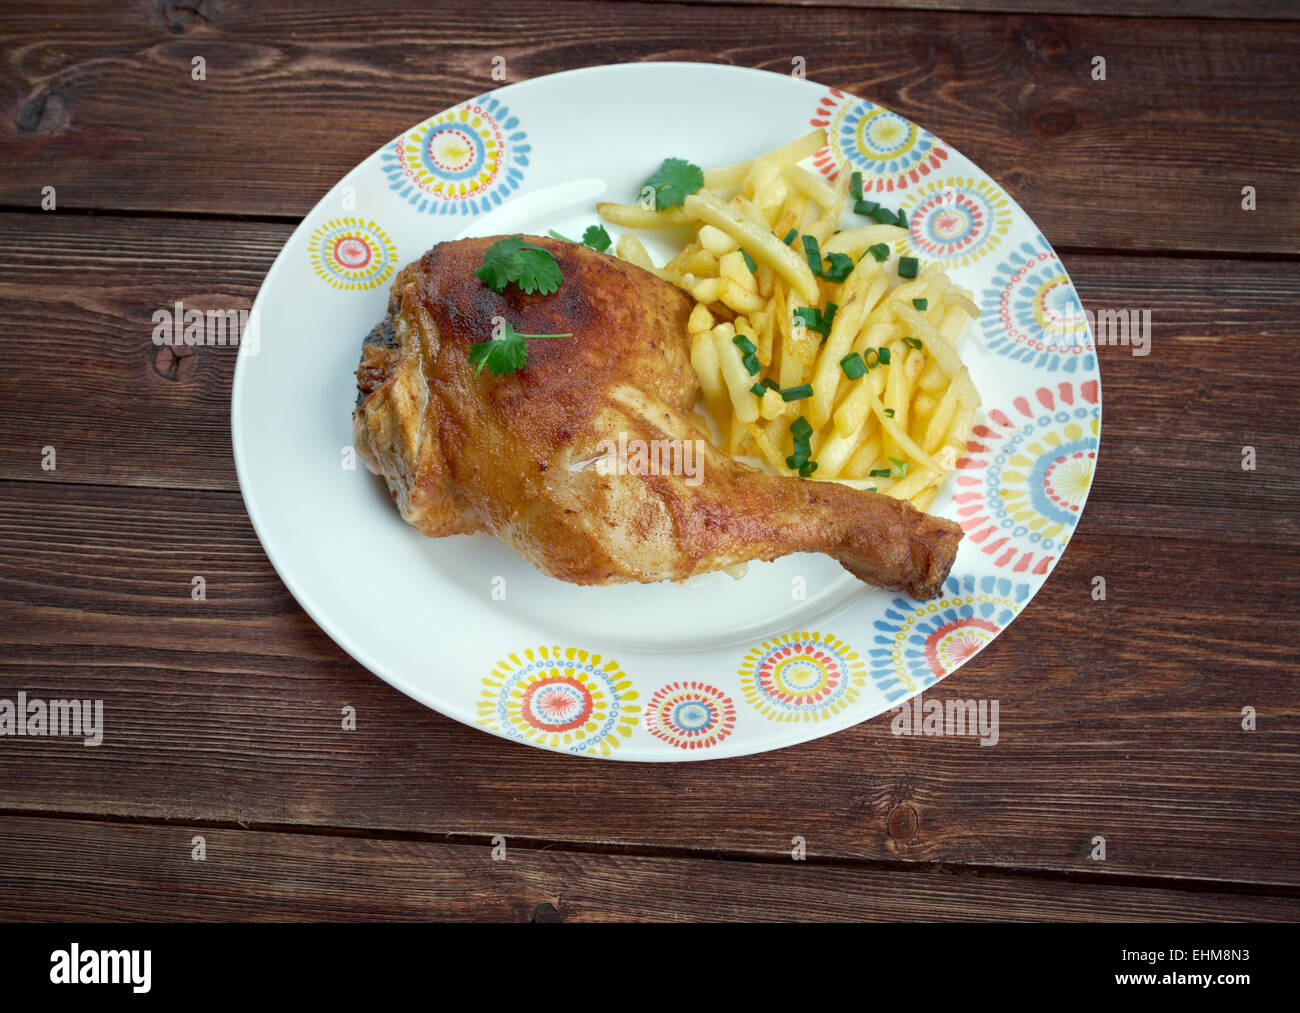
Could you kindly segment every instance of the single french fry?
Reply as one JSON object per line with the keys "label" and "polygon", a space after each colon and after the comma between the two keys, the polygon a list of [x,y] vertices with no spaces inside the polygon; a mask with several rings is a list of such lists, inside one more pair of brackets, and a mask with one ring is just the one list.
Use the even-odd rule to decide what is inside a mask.
{"label": "single french fry", "polygon": [[678,207],[660,211],[647,209],[638,204],[624,204],[609,202],[599,202],[596,206],[598,215],[611,223],[631,228],[658,229],[690,224],[695,218],[682,208]]}
{"label": "single french fry", "polygon": [[745,290],[756,294],[758,289],[756,277],[749,269],[743,255],[738,249],[717,258],[718,273],[720,277],[730,280]]}
{"label": "single french fry", "polygon": [[698,276],[714,275],[719,273],[719,260],[707,250],[700,249],[692,253],[686,258],[684,268],[673,267],[666,264],[666,269],[678,270]]}
{"label": "single french fry", "polygon": [[753,422],[759,417],[758,400],[750,390],[754,382],[744,365],[742,353],[733,340],[737,332],[733,325],[721,324],[714,328],[712,335],[717,354],[735,417],[743,423]]}
{"label": "single french fry", "polygon": [[[781,165],[793,164],[820,151],[828,143],[824,128],[818,128],[812,132],[769,151],[763,157]],[[750,160],[712,169],[704,170],[705,187],[714,188],[737,185],[741,183],[749,172],[754,160]]]}
{"label": "single french fry", "polygon": [[712,304],[718,302],[720,298],[722,279],[714,277],[701,279],[693,284],[690,290],[698,301],[707,304]]}
{"label": "single french fry", "polygon": [[619,237],[616,246],[616,253],[619,258],[644,269],[651,270],[655,267],[653,262],[639,238],[631,233],[625,233]]}
{"label": "single french fry", "polygon": [[957,404],[959,389],[956,384],[950,384],[935,409],[927,426],[925,435],[921,443],[923,449],[932,454],[936,452],[942,444],[951,424]]}
{"label": "single french fry", "polygon": [[785,178],[800,191],[816,202],[826,211],[832,211],[839,203],[838,195],[835,188],[818,173],[814,173],[798,165],[787,166],[784,172]]}
{"label": "single french fry", "polygon": [[711,331],[702,331],[693,336],[691,348],[691,361],[700,382],[706,404],[719,431],[725,433],[729,424],[730,410],[729,394],[722,374],[719,360]]}
{"label": "single french fry", "polygon": [[733,416],[731,421],[730,436],[728,443],[728,453],[733,456],[738,456],[743,453],[744,445],[748,437],[747,424],[743,422],[737,417]]}
{"label": "single french fry", "polygon": [[720,257],[738,248],[738,243],[733,237],[710,225],[702,225],[699,230],[699,242],[702,247],[716,257]]}
{"label": "single french fry", "polygon": [[827,254],[837,252],[859,257],[871,246],[883,242],[890,245],[906,234],[906,230],[896,226],[886,225],[872,225],[850,228],[830,237],[824,245],[823,250]]}
{"label": "single french fry", "polygon": [[908,333],[921,340],[939,366],[950,379],[956,376],[962,369],[962,363],[952,343],[935,327],[909,304],[897,304],[892,307]]}
{"label": "single french fry", "polygon": [[781,453],[778,444],[774,442],[763,427],[757,424],[750,424],[747,428],[750,436],[753,440],[762,458],[780,473],[785,473],[789,470]]}
{"label": "single french fry", "polygon": [[715,323],[712,315],[704,304],[697,303],[688,320],[687,327],[688,333],[693,334],[703,331],[711,330]]}
{"label": "single french fry", "polygon": [[923,468],[919,469],[910,469],[907,476],[900,479],[886,491],[886,494],[899,499],[910,499],[923,491],[942,477],[942,471],[938,469]]}

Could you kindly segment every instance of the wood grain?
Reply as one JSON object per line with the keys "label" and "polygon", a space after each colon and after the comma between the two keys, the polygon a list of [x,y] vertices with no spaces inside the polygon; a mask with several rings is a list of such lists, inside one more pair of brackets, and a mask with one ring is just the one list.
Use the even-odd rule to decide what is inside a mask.
{"label": "wood grain", "polygon": [[[344,910],[352,921],[603,921],[1031,921],[1294,921],[1300,913],[1297,897],[1031,879],[994,874],[938,876],[871,868],[839,868],[791,860],[763,863],[530,849],[505,838],[505,858],[493,861],[491,838],[454,845],[437,842],[237,831],[200,827],[113,824],[0,816],[0,917],[7,921],[88,920],[99,921],[196,920],[278,921],[333,920]],[[195,834],[204,837],[205,861],[192,858]]]}
{"label": "wood grain", "polygon": [[816,6],[862,8],[873,10],[922,10],[961,13],[981,12],[990,13],[1057,14],[1115,17],[1300,20],[1300,11],[1291,0],[1130,0],[799,0],[795,5],[786,0],[685,0],[694,3],[745,4],[783,6]]}
{"label": "wood grain", "polygon": [[[0,288],[0,327],[24,340],[0,343],[0,398],[23,409],[0,416],[0,477],[30,481],[237,489],[229,437],[229,402],[235,355],[233,348],[199,347],[179,362],[152,343],[151,313],[177,301],[198,309],[247,307],[290,228],[275,224],[0,214],[0,242],[13,252]],[[1151,354],[1141,358],[1119,345],[1102,347],[1104,450],[1087,519],[1099,530],[1207,538],[1219,542],[1297,540],[1296,516],[1287,507],[1300,496],[1300,410],[1295,403],[1300,367],[1290,349],[1297,339],[1294,264],[1203,259],[1120,257],[1079,254],[1064,257],[1087,308],[1151,310]],[[1258,470],[1242,472],[1241,447],[1256,447]],[[56,447],[58,470],[41,471],[42,449]]]}
{"label": "wood grain", "polygon": [[[1288,601],[1297,600],[1300,554],[1294,546],[1153,538],[1144,531],[1097,533],[1088,516],[1041,594],[983,654],[931,695],[999,699],[1001,740],[988,749],[967,738],[896,738],[885,718],[800,746],[752,757],[682,765],[608,763],[541,753],[442,718],[397,693],[353,663],[299,610],[266,561],[236,497],[229,494],[4,482],[0,487],[0,695],[104,700],[106,741],[95,749],[65,739],[5,738],[0,809],[270,825],[309,825],[657,847],[685,854],[780,855],[801,835],[813,857],[1300,884],[1300,856],[1292,845],[1300,825],[1300,729]],[[1089,860],[1089,842],[1099,833],[1109,842],[1106,862]],[[190,601],[190,577],[206,578],[208,601]],[[341,708],[357,707],[358,730],[340,731]],[[1091,600],[1092,577],[1107,575],[1108,600]],[[1260,714],[1257,732],[1239,728],[1246,704]]]}
{"label": "wood grain", "polygon": [[[193,5],[76,5],[16,9],[6,16],[7,54],[0,70],[0,204],[36,208],[44,185],[55,185],[62,208],[117,208],[300,217],[342,174],[397,133],[441,109],[493,88],[492,58],[505,56],[510,83],[573,67],[624,61],[705,59],[790,73],[793,57],[804,57],[808,78],[870,98],[914,119],[969,156],[1005,186],[1056,244],[1118,248],[1300,252],[1300,204],[1290,199],[1300,140],[1289,125],[1300,119],[1300,24],[1034,15],[956,14],[941,11],[585,2],[547,3],[536,0],[489,5],[323,2],[307,8],[287,2],[204,2]],[[1260,211],[1241,211],[1242,186],[1256,186]],[[206,81],[191,81],[191,59],[200,54],[209,63]],[[1107,81],[1091,80],[1092,59],[1107,58]]]}

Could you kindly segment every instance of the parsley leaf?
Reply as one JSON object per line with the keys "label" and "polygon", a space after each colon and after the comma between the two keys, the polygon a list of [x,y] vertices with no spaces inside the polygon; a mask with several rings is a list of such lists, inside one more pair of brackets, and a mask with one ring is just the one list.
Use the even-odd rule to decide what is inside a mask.
{"label": "parsley leaf", "polygon": [[588,227],[583,233],[582,244],[598,252],[604,252],[609,248],[612,242],[611,238],[603,226],[599,224],[595,224]]}
{"label": "parsley leaf", "polygon": [[475,375],[479,376],[485,366],[493,375],[504,376],[523,368],[527,360],[527,338],[572,337],[572,333],[560,334],[525,334],[518,332],[507,321],[500,334],[485,342],[473,343],[468,358],[471,363],[476,365]]}
{"label": "parsley leaf", "polygon": [[525,242],[519,234],[496,241],[487,249],[482,266],[474,274],[494,291],[503,292],[508,284],[513,281],[526,293],[550,294],[557,291],[563,277],[555,258],[547,249]]}
{"label": "parsley leaf", "polygon": [[655,210],[664,210],[682,205],[686,196],[700,190],[704,184],[703,171],[697,166],[680,158],[666,158],[659,169],[646,181],[646,185],[655,188]]}

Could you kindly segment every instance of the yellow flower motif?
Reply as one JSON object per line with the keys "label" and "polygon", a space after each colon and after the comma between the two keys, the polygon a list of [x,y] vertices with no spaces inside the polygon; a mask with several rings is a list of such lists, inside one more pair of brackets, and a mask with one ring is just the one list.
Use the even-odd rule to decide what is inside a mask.
{"label": "yellow flower motif", "polygon": [[618,663],[580,649],[542,646],[507,656],[482,681],[483,688],[477,708],[477,724],[550,749],[606,756],[636,729],[642,708],[634,702],[640,697]]}

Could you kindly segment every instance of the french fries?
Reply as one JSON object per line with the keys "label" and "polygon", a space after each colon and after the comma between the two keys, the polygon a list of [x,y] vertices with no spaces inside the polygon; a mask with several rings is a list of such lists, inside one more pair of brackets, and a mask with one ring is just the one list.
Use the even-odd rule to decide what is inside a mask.
{"label": "french fries", "polygon": [[[600,203],[596,210],[607,222],[633,229],[660,230],[682,225],[694,227],[693,238],[659,269],[644,246],[630,231],[618,237],[617,256],[650,270],[691,293],[697,302],[688,322],[692,361],[709,415],[726,450],[773,472],[844,484],[907,500],[925,510],[956,466],[975,423],[981,401],[959,351],[963,329],[980,314],[969,292],[953,284],[937,263],[928,264],[912,278],[899,277],[898,262],[878,263],[871,247],[893,248],[906,229],[852,220],[841,230],[852,174],[846,167],[833,182],[798,163],[826,147],[825,131],[819,129],[753,159],[704,171],[704,188],[686,196],[681,206],[660,212],[638,204]],[[812,427],[807,461],[792,455],[791,425],[801,417]],[[815,270],[816,251],[822,254],[821,270]]]}

